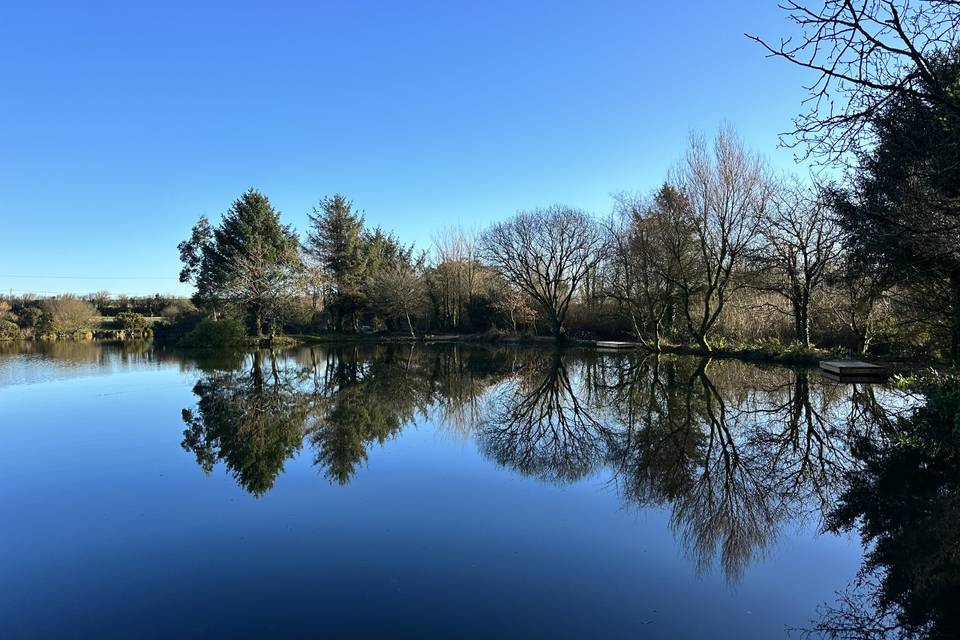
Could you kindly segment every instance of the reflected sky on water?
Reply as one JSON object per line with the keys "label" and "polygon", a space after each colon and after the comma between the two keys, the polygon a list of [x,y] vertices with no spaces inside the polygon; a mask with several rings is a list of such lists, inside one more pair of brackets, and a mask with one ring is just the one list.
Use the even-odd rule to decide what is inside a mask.
{"label": "reflected sky on water", "polygon": [[822,533],[823,521],[857,463],[849,443],[871,429],[870,416],[880,409],[903,411],[911,400],[887,387],[835,384],[810,371],[723,361],[617,353],[413,345],[320,347],[238,354],[200,354],[78,343],[0,347],[0,637],[172,637],[353,636],[769,638],[810,622],[857,573],[864,555],[857,535]]}

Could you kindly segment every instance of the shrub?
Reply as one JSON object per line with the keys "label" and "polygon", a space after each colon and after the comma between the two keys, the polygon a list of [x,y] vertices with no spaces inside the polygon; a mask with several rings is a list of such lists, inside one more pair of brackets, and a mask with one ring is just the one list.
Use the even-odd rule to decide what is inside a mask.
{"label": "shrub", "polygon": [[166,319],[153,325],[152,330],[154,343],[160,345],[177,345],[181,339],[196,328],[199,323],[204,317],[198,313],[177,315]]}
{"label": "shrub", "polygon": [[204,318],[194,329],[185,335],[176,344],[181,347],[194,348],[222,348],[233,347],[243,344],[246,340],[246,332],[243,323],[234,319],[227,319],[215,320],[211,318]]}
{"label": "shrub", "polygon": [[70,334],[90,329],[97,314],[95,307],[90,303],[70,294],[58,297],[46,299],[41,302],[41,308],[43,313],[42,322],[43,328],[47,331],[58,334]]}
{"label": "shrub", "polygon": [[0,320],[0,340],[17,340],[20,336],[20,327],[15,323],[9,320]]}
{"label": "shrub", "polygon": [[121,329],[128,332],[141,332],[146,329],[147,323],[144,316],[135,312],[122,312],[116,315],[116,321]]}
{"label": "shrub", "polygon": [[31,329],[39,325],[41,322],[43,314],[42,310],[38,307],[34,306],[27,306],[22,308],[19,314],[19,319],[18,323],[21,328],[27,329]]}
{"label": "shrub", "polygon": [[171,319],[190,314],[197,314],[197,308],[190,300],[177,298],[170,301],[170,303],[163,307],[159,314],[164,318]]}

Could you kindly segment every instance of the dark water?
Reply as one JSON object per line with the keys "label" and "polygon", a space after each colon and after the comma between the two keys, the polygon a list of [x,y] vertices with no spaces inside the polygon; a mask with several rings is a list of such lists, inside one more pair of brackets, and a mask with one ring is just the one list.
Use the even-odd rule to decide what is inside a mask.
{"label": "dark water", "polygon": [[835,500],[843,472],[851,465],[847,432],[865,406],[903,401],[889,389],[824,381],[816,372],[683,358],[643,358],[630,354],[408,346],[317,348],[212,357],[73,343],[0,350],[0,637],[444,637],[775,638],[808,624],[858,572],[864,555],[857,535],[821,533],[823,513]]}

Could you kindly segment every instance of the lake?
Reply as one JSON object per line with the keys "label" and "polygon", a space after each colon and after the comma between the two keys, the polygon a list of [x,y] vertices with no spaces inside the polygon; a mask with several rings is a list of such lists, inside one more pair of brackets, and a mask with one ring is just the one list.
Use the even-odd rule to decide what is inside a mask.
{"label": "lake", "polygon": [[303,637],[777,638],[811,623],[856,576],[865,555],[858,535],[824,533],[823,515],[834,503],[851,460],[848,430],[871,405],[904,401],[885,386],[836,384],[811,371],[682,357],[643,357],[632,353],[414,345],[328,346],[237,354],[194,354],[134,346],[65,343],[0,345],[0,638]]}

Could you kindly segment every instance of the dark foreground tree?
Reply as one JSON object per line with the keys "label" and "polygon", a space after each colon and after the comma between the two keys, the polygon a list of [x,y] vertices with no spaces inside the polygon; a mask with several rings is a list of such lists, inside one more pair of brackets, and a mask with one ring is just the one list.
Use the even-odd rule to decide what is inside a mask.
{"label": "dark foreground tree", "polygon": [[482,254],[487,263],[539,305],[550,324],[553,336],[559,341],[565,337],[565,321],[573,295],[587,274],[594,269],[602,258],[606,239],[603,231],[594,219],[584,211],[563,206],[556,205],[549,208],[518,212],[515,216],[490,228],[482,237]]}
{"label": "dark foreground tree", "polygon": [[[878,142],[870,151],[859,155],[858,168],[846,187],[832,189],[833,202],[846,234],[846,243],[860,268],[882,272],[888,285],[921,285],[940,282],[947,285],[950,302],[940,317],[949,330],[951,361],[960,364],[960,116],[938,103],[915,96],[895,96],[870,121]],[[937,76],[955,87],[960,81],[960,57],[937,67]]]}
{"label": "dark foreground tree", "polygon": [[795,143],[805,144],[810,151],[832,160],[842,159],[847,153],[866,150],[873,142],[872,122],[879,113],[887,111],[896,99],[911,99],[934,105],[956,116],[960,115],[960,94],[953,83],[943,77],[939,68],[944,58],[954,57],[960,35],[960,2],[953,0],[788,0],[781,5],[800,34],[775,43],[757,36],[750,36],[771,54],[813,71],[819,77],[808,87],[807,110],[796,119]]}

